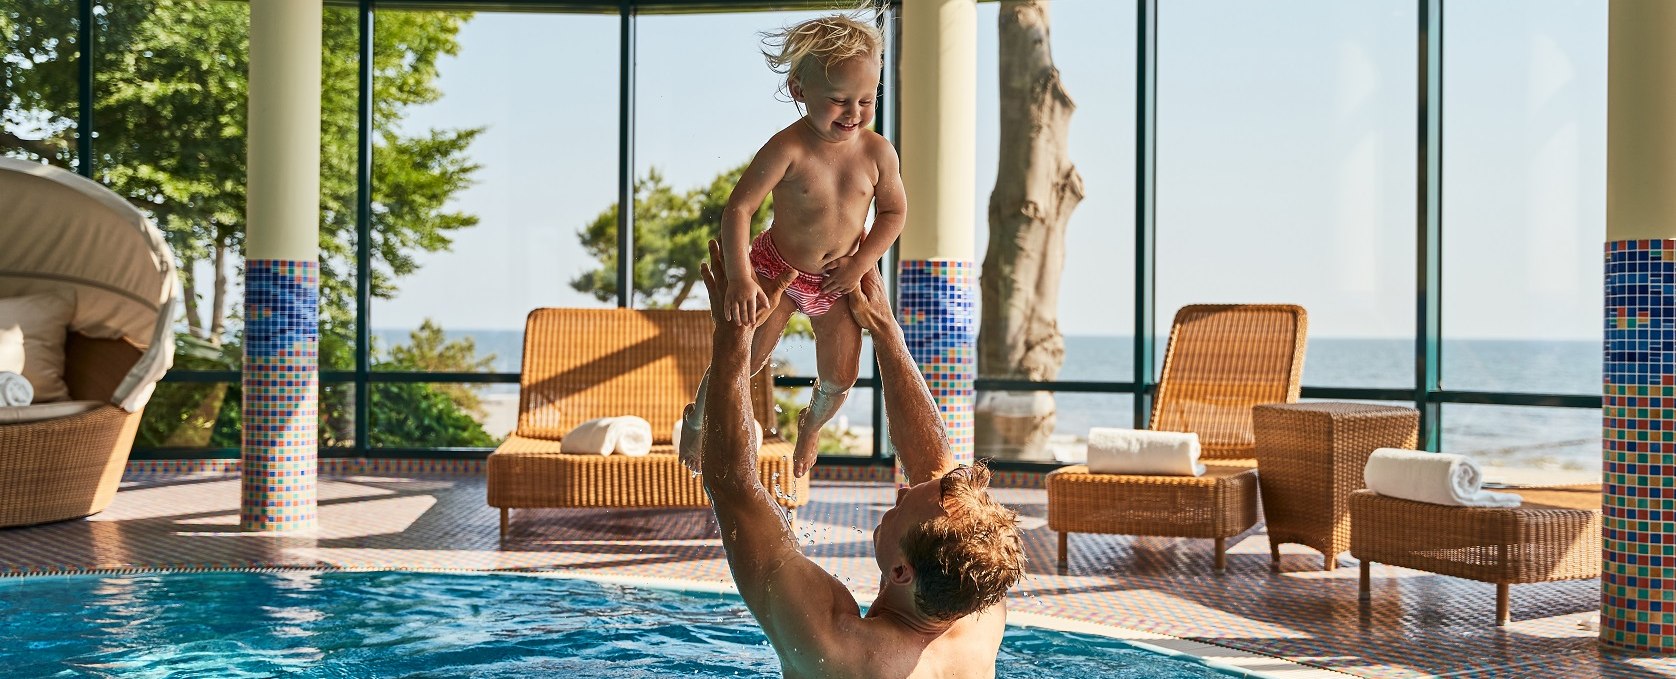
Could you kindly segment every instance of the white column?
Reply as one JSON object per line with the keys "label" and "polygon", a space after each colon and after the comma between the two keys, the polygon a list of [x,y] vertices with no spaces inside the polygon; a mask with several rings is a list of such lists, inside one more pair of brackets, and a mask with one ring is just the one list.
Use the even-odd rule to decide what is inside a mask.
{"label": "white column", "polygon": [[[975,395],[977,298],[975,252],[976,34],[976,0],[913,0],[903,3],[900,95],[902,172],[909,203],[908,220],[900,240],[900,317],[910,350],[918,361],[947,426],[956,461],[969,464],[973,457],[973,414]],[[901,484],[906,478],[899,464],[896,477]]]}
{"label": "white column", "polygon": [[311,530],[317,525],[318,311],[318,265],[321,65],[323,6],[321,0],[251,0],[250,55],[248,98],[247,219],[246,246],[241,525],[246,530],[279,531]]}

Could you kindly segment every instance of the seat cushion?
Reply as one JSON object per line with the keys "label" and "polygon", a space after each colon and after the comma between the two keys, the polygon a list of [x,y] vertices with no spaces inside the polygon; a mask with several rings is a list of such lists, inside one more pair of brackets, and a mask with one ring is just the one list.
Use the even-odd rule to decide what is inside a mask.
{"label": "seat cushion", "polygon": [[64,379],[65,345],[69,325],[75,310],[75,302],[71,293],[52,292],[0,299],[0,372],[18,372],[30,382],[34,390],[34,404],[67,401],[70,396]]}
{"label": "seat cushion", "polygon": [[[489,506],[510,508],[625,507],[705,507],[710,505],[699,478],[681,464],[672,445],[655,445],[648,455],[636,457],[562,454],[559,441],[515,435],[509,436],[487,460],[487,498]],[[792,444],[776,439],[765,441],[757,456],[761,481],[782,507],[795,508],[809,501],[809,477],[794,478],[791,470]]]}
{"label": "seat cushion", "polygon": [[51,403],[37,403],[25,406],[0,407],[0,425],[12,425],[45,421],[78,415],[98,409],[106,404],[96,401],[62,401]]}
{"label": "seat cushion", "polygon": [[1049,529],[1062,532],[1211,538],[1236,536],[1256,524],[1258,471],[1246,466],[1224,465],[1219,461],[1207,465],[1206,474],[1200,477],[1105,474],[1089,473],[1085,465],[1066,466],[1049,473],[1046,479]]}

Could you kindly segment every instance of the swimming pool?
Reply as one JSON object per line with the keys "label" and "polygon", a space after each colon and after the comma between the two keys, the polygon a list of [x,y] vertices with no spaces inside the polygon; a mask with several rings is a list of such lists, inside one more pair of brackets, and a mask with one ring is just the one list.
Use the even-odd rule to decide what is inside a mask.
{"label": "swimming pool", "polygon": [[[102,676],[121,677],[523,677],[778,677],[778,662],[757,625],[737,596],[631,587],[574,579],[497,574],[386,572],[288,571],[0,578],[0,677]],[[1106,637],[1010,625],[1000,654],[999,678],[1085,677],[1189,679],[1229,676],[1192,659],[1166,656]]]}

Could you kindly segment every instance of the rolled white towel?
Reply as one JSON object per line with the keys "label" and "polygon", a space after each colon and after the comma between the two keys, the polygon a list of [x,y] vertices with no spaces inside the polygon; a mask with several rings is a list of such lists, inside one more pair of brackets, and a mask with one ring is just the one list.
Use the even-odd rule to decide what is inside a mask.
{"label": "rolled white towel", "polygon": [[1201,452],[1198,434],[1177,432],[1108,428],[1092,428],[1089,433],[1087,463],[1090,472],[1110,474],[1145,474],[1191,476],[1201,476],[1206,469],[1199,461]]}
{"label": "rolled white towel", "polygon": [[613,452],[633,457],[646,455],[651,449],[652,436],[650,423],[641,417],[626,416],[593,419],[579,424],[561,439],[561,453],[609,455]]}
{"label": "rolled white towel", "polygon": [[[683,436],[683,420],[677,419],[673,425],[672,436],[672,445],[679,449],[680,443]],[[763,429],[759,421],[751,420],[755,436],[755,447],[760,450],[763,439]]]}
{"label": "rolled white towel", "polygon": [[32,404],[34,393],[33,385],[20,374],[13,372],[0,372],[0,405],[5,407],[26,406]]}
{"label": "rolled white towel", "polygon": [[1381,447],[1372,453],[1364,470],[1364,480],[1367,488],[1382,495],[1435,504],[1472,507],[1519,507],[1522,501],[1520,495],[1482,490],[1482,473],[1476,462],[1468,457],[1456,454],[1437,453]]}

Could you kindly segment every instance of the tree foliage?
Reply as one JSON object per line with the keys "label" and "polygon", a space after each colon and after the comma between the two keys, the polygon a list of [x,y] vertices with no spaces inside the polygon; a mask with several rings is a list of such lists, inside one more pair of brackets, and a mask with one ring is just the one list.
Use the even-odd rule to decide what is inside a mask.
{"label": "tree foliage", "polygon": [[[707,241],[720,236],[723,209],[748,163],[722,172],[707,185],[680,192],[669,186],[656,167],[636,183],[635,194],[633,283],[639,305],[654,308],[681,308],[701,282],[699,266],[708,256]],[[614,301],[617,297],[617,239],[618,205],[610,205],[578,233],[584,249],[594,258],[597,267],[572,280],[572,289],[591,294],[600,301]],[[750,231],[753,236],[766,229],[773,202],[771,197],[751,217]]]}

